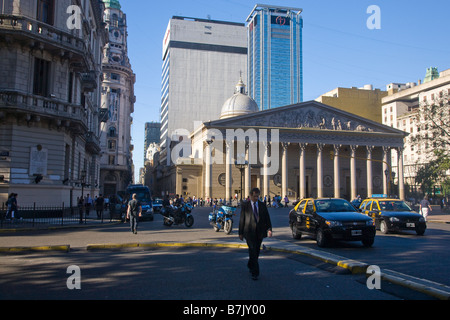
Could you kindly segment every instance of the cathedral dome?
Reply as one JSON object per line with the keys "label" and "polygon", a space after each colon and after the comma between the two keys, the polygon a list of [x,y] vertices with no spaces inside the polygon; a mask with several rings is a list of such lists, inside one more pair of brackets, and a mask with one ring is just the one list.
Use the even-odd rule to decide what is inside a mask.
{"label": "cathedral dome", "polygon": [[105,8],[110,8],[119,9],[120,11],[121,7],[121,6],[118,0],[103,0],[104,4],[105,4]]}
{"label": "cathedral dome", "polygon": [[241,78],[239,82],[236,86],[235,93],[233,96],[226,100],[222,107],[220,119],[223,119],[243,115],[260,111],[259,110],[258,106],[255,101],[245,94],[245,85]]}

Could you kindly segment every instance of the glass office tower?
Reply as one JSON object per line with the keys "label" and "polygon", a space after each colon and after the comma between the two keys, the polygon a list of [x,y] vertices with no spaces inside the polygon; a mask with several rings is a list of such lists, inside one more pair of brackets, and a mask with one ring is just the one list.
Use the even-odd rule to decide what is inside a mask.
{"label": "glass office tower", "polygon": [[303,76],[302,53],[302,36],[303,20],[301,16],[302,9],[276,6],[256,5],[247,19],[248,27],[248,93],[257,103],[262,110],[303,102]]}

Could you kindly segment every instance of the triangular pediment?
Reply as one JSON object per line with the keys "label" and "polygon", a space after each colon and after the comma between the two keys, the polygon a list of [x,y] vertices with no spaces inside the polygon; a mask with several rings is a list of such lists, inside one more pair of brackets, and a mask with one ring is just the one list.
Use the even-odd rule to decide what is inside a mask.
{"label": "triangular pediment", "polygon": [[343,131],[369,132],[403,134],[404,132],[384,125],[376,122],[315,101],[309,101],[303,103],[261,111],[254,113],[210,122],[204,124],[210,127],[216,127],[220,128],[231,127],[256,127],[275,128],[298,129]]}

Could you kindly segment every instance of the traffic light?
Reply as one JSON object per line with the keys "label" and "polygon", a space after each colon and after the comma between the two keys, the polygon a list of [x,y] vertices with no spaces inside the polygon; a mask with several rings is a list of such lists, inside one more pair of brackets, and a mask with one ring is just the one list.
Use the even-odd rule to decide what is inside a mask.
{"label": "traffic light", "polygon": [[330,159],[333,160],[334,160],[335,155],[334,151],[330,151]]}

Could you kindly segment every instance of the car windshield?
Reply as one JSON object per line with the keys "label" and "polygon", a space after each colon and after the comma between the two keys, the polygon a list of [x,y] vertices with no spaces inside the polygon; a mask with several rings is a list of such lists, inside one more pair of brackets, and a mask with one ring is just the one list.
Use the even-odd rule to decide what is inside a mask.
{"label": "car windshield", "polygon": [[316,212],[354,212],[356,211],[354,207],[347,201],[343,199],[323,199],[319,200],[314,201],[316,209]]}
{"label": "car windshield", "polygon": [[380,209],[384,211],[412,211],[412,209],[403,201],[397,200],[399,201],[394,200],[391,200],[387,201],[379,201]]}

